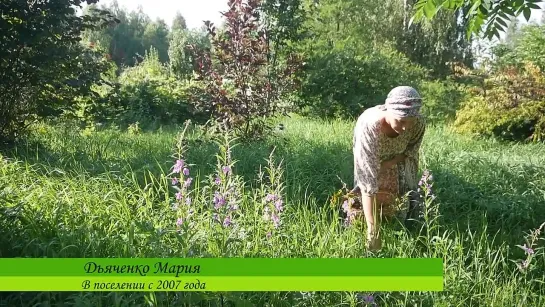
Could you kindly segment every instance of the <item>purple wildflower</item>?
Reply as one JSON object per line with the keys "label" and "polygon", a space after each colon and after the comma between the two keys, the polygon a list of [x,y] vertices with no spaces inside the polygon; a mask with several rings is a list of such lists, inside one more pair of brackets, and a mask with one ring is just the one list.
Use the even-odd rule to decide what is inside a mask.
{"label": "purple wildflower", "polygon": [[238,206],[236,203],[234,203],[230,205],[230,209],[231,211],[235,211],[238,210],[239,207]]}
{"label": "purple wildflower", "polygon": [[180,172],[183,167],[185,163],[184,164],[184,160],[177,160],[176,163],[173,168],[173,172],[176,173],[180,173]]}
{"label": "purple wildflower", "polygon": [[421,193],[423,189],[425,193],[427,197],[429,197],[432,201],[436,198],[432,190],[432,185],[433,177],[430,171],[429,170],[425,170],[418,184],[420,186],[417,190],[418,193]]}
{"label": "purple wildflower", "polygon": [[352,211],[348,211],[350,212],[347,212],[347,217],[345,219],[344,224],[346,227],[350,226],[355,219],[356,215],[356,212]]}
{"label": "purple wildflower", "polygon": [[229,166],[224,166],[222,169],[223,173],[227,175],[231,173],[231,167]]}
{"label": "purple wildflower", "polygon": [[187,197],[186,200],[186,205],[189,205],[187,206],[191,205],[192,201],[193,200],[189,197]]}
{"label": "purple wildflower", "polygon": [[216,177],[215,181],[214,182],[216,185],[220,185],[221,183],[221,178],[220,177]]}
{"label": "purple wildflower", "polygon": [[190,177],[189,179],[188,177],[184,183],[184,187],[188,188],[191,184],[193,180],[194,179]]}
{"label": "purple wildflower", "polygon": [[230,216],[228,216],[224,219],[223,224],[224,227],[229,227],[231,224],[231,220]]}
{"label": "purple wildflower", "polygon": [[178,218],[176,222],[177,227],[178,226],[181,226],[183,223],[183,219],[182,218]]}
{"label": "purple wildflower", "polygon": [[272,214],[272,220],[275,228],[278,228],[280,223],[280,219],[276,214]]}
{"label": "purple wildflower", "polygon": [[534,250],[530,247],[528,247],[525,243],[524,246],[522,248],[528,255],[532,255],[534,254]]}
{"label": "purple wildflower", "polygon": [[189,169],[188,168],[184,168],[183,170],[183,174],[186,176],[190,175],[189,174]]}
{"label": "purple wildflower", "polygon": [[181,192],[177,192],[176,195],[175,194],[177,200],[181,200],[182,198],[183,197]]}
{"label": "purple wildflower", "polygon": [[275,207],[278,212],[282,212],[283,210],[283,201],[280,199],[278,199],[275,203]]}
{"label": "purple wildflower", "polygon": [[216,192],[214,196],[213,203],[214,201],[215,208],[216,210],[220,208],[224,205],[225,205],[225,199],[220,193]]}
{"label": "purple wildflower", "polygon": [[172,178],[172,185],[177,185],[179,181],[178,182],[178,178],[174,177],[176,178]]}
{"label": "purple wildflower", "polygon": [[213,214],[213,218],[215,221],[219,221],[219,215],[216,213]]}
{"label": "purple wildflower", "polygon": [[349,204],[347,200],[346,199],[343,203],[342,207],[344,212],[347,213],[348,213],[350,208]]}
{"label": "purple wildflower", "polygon": [[360,300],[366,305],[376,306],[376,304],[373,296],[371,295],[365,295],[361,293],[360,293],[356,295],[356,297],[359,301]]}
{"label": "purple wildflower", "polygon": [[269,194],[265,197],[265,201],[268,202],[272,202],[278,199],[278,197],[274,194]]}

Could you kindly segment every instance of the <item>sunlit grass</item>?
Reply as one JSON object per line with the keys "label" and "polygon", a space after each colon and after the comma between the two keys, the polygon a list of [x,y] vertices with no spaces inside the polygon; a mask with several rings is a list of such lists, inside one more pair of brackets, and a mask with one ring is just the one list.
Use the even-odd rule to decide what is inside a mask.
{"label": "sunlit grass", "polygon": [[[28,142],[6,151],[0,169],[0,256],[5,257],[242,257],[442,257],[445,261],[445,293],[375,293],[375,300],[382,306],[545,306],[544,291],[545,256],[539,248],[527,273],[518,272],[516,261],[525,259],[524,252],[515,245],[524,244],[525,234],[545,221],[545,145],[502,144],[491,140],[474,140],[451,133],[447,128],[430,128],[426,134],[421,158],[422,166],[434,174],[436,201],[431,206],[438,206],[440,216],[421,231],[401,231],[392,225],[386,225],[384,250],[374,256],[364,250],[364,230],[357,226],[345,227],[339,208],[330,207],[329,197],[345,183],[352,183],[352,157],[351,146],[353,123],[344,121],[324,122],[300,118],[283,119],[284,130],[279,130],[266,141],[238,145],[233,150],[233,184],[240,192],[240,204],[232,226],[226,227],[214,222],[213,191],[217,190],[213,182],[224,162],[217,163],[218,146],[198,130],[189,130],[186,136],[187,151],[182,155],[190,166],[193,213],[190,226],[181,234],[176,224],[180,212],[172,210],[176,191],[172,187],[170,172],[175,160],[177,137],[182,128],[136,134],[107,129],[84,136],[72,127],[40,126]],[[61,303],[80,306],[116,306],[139,305],[166,306],[194,305],[199,302],[220,306],[222,302],[247,303],[260,306],[353,306],[358,300],[354,293],[235,293],[228,294],[140,293],[36,293],[16,294],[0,295],[2,303],[9,306],[50,305]],[[263,197],[272,188],[267,179],[267,164],[272,172],[282,171],[284,211],[281,216],[281,227],[274,229],[263,220]],[[267,160],[274,148],[273,162],[269,166]],[[260,169],[265,175],[260,181]]]}

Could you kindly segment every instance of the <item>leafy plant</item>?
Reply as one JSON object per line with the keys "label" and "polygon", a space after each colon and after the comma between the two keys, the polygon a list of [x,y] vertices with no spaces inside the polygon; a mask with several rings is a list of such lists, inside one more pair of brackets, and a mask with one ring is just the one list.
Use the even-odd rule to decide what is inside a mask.
{"label": "leafy plant", "polygon": [[98,53],[80,43],[82,31],[117,21],[108,13],[103,10],[92,16],[76,16],[75,7],[81,7],[82,2],[96,3],[96,0],[63,0],[61,1],[10,1],[0,4],[3,22],[1,28],[4,37],[0,42],[0,77],[2,81],[0,85],[0,137],[12,140],[22,134],[33,119],[44,116],[57,115],[78,96],[94,95],[91,86],[101,81],[101,73],[107,69],[107,60]]}
{"label": "leafy plant", "polygon": [[207,34],[200,31],[190,30],[177,30],[172,32],[172,36],[169,47],[169,62],[170,68],[177,78],[190,80],[193,76],[197,61],[196,56],[202,53],[202,51],[210,47],[210,43],[208,39]]}
{"label": "leafy plant", "polygon": [[310,114],[325,117],[354,117],[360,114],[364,109],[383,103],[388,93],[392,88],[401,84],[410,85],[416,87],[426,74],[424,69],[412,63],[400,53],[387,46],[383,46],[371,49],[365,48],[360,49],[353,46],[346,46],[342,49],[338,48],[321,52],[311,56],[305,69],[302,84],[298,106],[303,109],[307,109]]}
{"label": "leafy plant", "polygon": [[424,101],[422,109],[422,113],[426,116],[426,120],[431,123],[448,123],[454,120],[461,103],[466,98],[467,94],[464,89],[464,85],[455,83],[449,79],[442,81],[438,80],[434,81],[423,81],[419,87],[419,91]]}
{"label": "leafy plant", "polygon": [[[269,60],[270,48],[267,42],[267,33],[266,29],[260,20],[259,0],[229,0],[229,11],[222,13],[225,17],[225,29],[220,31],[209,21],[205,22],[212,46],[211,52],[205,52],[200,57],[198,69],[199,79],[204,81],[207,94],[212,98],[208,101],[201,101],[201,106],[212,113],[213,119],[243,138],[262,136],[270,127],[268,120],[271,116],[280,113],[279,98],[293,85],[292,78],[297,68],[298,58],[294,55],[287,55],[287,63],[282,70],[275,69],[269,70],[271,64]],[[274,80],[280,80],[283,82],[272,82],[274,73]],[[229,85],[234,90],[228,91]]]}
{"label": "leafy plant", "polygon": [[418,0],[415,6],[415,14],[410,21],[420,21],[425,18],[429,20],[433,19],[439,10],[444,9],[457,11],[462,10],[466,18],[469,18],[470,22],[467,32],[468,37],[472,34],[480,34],[484,27],[484,33],[486,37],[491,38],[495,36],[500,38],[500,31],[503,32],[508,26],[509,19],[513,17],[517,17],[523,14],[526,20],[529,21],[533,9],[541,9],[538,4],[544,0],[501,0],[497,1],[489,0]]}
{"label": "leafy plant", "polygon": [[198,101],[207,101],[206,93],[200,82],[181,80],[176,79],[167,66],[161,63],[157,51],[153,48],[145,56],[143,61],[134,67],[127,68],[119,78],[120,87],[118,100],[112,100],[115,104],[114,117],[126,124],[138,121],[142,124],[149,124],[154,122],[160,124],[179,124],[188,119],[206,118],[206,114],[201,113],[195,107]]}
{"label": "leafy plant", "polygon": [[463,107],[458,113],[454,124],[458,132],[500,137],[509,140],[527,140],[540,141],[544,139],[545,123],[545,77],[539,68],[529,62],[524,68],[509,68],[490,76],[485,79],[482,87],[474,89],[475,95],[463,103]]}

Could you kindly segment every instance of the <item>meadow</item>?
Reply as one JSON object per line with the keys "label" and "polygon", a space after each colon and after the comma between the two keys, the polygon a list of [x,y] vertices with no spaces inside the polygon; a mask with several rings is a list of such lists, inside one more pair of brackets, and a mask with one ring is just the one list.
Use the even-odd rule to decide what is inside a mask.
{"label": "meadow", "polygon": [[[264,140],[242,143],[227,138],[213,139],[198,127],[190,126],[180,142],[181,127],[162,128],[151,132],[108,128],[86,131],[67,125],[38,125],[24,142],[3,150],[0,168],[0,257],[442,257],[445,262],[445,291],[434,293],[397,292],[393,293],[140,293],[0,293],[0,305],[9,306],[331,306],[545,306],[545,257],[542,239],[530,233],[545,221],[545,145],[503,143],[489,139],[475,139],[458,135],[443,126],[428,127],[421,153],[421,172],[428,169],[433,176],[433,192],[429,190],[425,217],[409,230],[395,225],[384,225],[385,243],[381,252],[371,254],[365,250],[365,230],[359,225],[345,225],[341,204],[331,204],[331,196],[345,184],[352,184],[352,163],[351,141],[354,122],[346,120],[321,121],[295,116],[281,119],[284,129],[278,129]],[[171,174],[177,160],[184,160],[184,165],[178,164],[178,172]],[[281,202],[273,203],[275,194]],[[527,243],[532,249],[520,248]],[[367,300],[372,294],[374,303]]]}

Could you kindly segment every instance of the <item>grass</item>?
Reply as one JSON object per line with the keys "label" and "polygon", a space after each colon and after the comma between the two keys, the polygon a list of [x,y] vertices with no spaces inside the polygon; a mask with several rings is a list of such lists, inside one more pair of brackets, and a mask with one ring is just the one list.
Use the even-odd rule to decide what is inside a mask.
{"label": "grass", "polygon": [[[216,162],[227,157],[216,144],[197,129],[188,131],[184,156],[194,180],[190,190],[195,212],[178,233],[175,220],[188,214],[185,209],[172,210],[176,192],[171,186],[169,172],[175,161],[177,129],[135,134],[108,129],[82,136],[80,131],[67,126],[40,126],[26,143],[4,151],[0,171],[0,257],[175,257],[196,256],[219,257],[441,257],[445,259],[445,293],[375,293],[375,300],[381,306],[545,306],[545,255],[538,247],[529,268],[522,273],[515,262],[526,257],[523,250],[518,247],[526,242],[528,232],[545,221],[545,146],[504,144],[490,140],[474,140],[454,134],[444,127],[429,127],[422,149],[421,168],[430,169],[434,177],[435,202],[429,204],[429,210],[438,210],[440,216],[427,222],[425,230],[402,231],[392,226],[385,225],[385,247],[379,254],[368,254],[364,248],[364,230],[357,226],[345,227],[339,209],[330,207],[329,197],[342,186],[341,181],[352,183],[352,162],[351,143],[353,123],[341,121],[323,122],[301,118],[283,120],[285,130],[277,132],[267,140],[237,146],[232,149],[234,175],[222,178],[225,184],[218,188],[212,182],[225,162]],[[0,295],[0,304],[7,306],[48,306],[64,304],[82,306],[120,306],[139,305],[162,306],[246,306],[355,306],[362,303],[355,293],[113,293],[4,293]],[[214,188],[224,192],[231,186],[237,194],[239,209],[231,213],[236,226],[222,227],[213,221],[215,212],[223,220],[228,211],[216,212],[212,205]],[[281,226],[278,230],[261,218],[264,211],[263,196],[273,192],[282,194],[285,209],[281,214]],[[270,174],[282,176],[280,181],[268,182]],[[267,162],[274,148],[273,161]]]}

